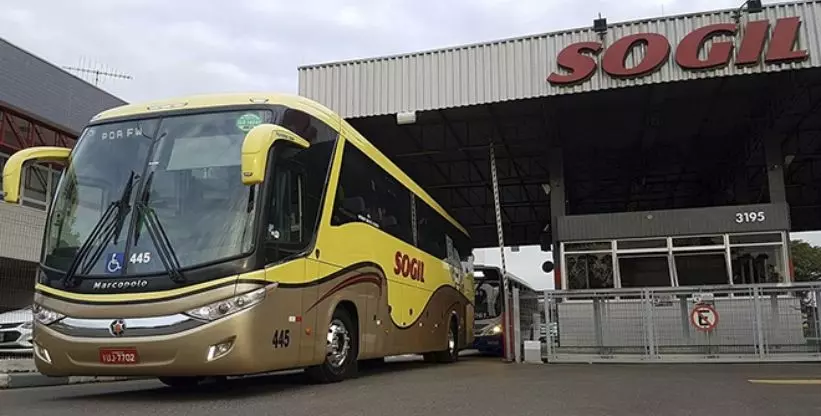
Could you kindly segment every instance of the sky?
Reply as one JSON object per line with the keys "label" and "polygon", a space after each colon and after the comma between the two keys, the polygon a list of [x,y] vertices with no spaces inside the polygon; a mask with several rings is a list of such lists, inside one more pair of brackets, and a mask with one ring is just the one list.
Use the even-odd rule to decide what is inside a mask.
{"label": "sky", "polygon": [[[129,102],[200,93],[260,90],[297,93],[297,67],[302,65],[402,53],[589,26],[599,13],[611,23],[628,20],[738,7],[743,0],[348,0],[236,0],[221,2],[185,0],[29,0],[24,1],[5,1],[0,16],[0,37],[57,65],[101,68],[128,75],[131,79],[103,79],[99,86]],[[546,255],[536,248],[526,248],[507,259],[511,270],[541,289],[552,283],[552,277],[541,272],[540,265]],[[498,257],[498,249],[487,254],[488,261]],[[809,238],[821,246],[821,236]]]}
{"label": "sky", "polygon": [[739,6],[743,0],[359,0],[308,0],[298,1],[266,0],[198,1],[190,0],[29,0],[25,1],[4,1],[0,19],[0,36],[13,43],[60,66],[99,65],[132,76],[131,80],[115,79],[103,80],[102,87],[129,102],[191,93],[260,90],[297,92],[297,67],[301,65],[408,52],[588,26],[599,12],[613,22]]}

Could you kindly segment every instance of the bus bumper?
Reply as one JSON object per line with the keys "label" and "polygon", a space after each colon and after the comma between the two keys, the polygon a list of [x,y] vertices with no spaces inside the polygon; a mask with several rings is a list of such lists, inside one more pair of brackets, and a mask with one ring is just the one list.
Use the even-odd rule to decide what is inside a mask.
{"label": "bus bumper", "polygon": [[36,367],[43,374],[49,376],[224,376],[260,373],[310,365],[315,355],[322,358],[313,348],[313,336],[309,338],[299,323],[291,323],[287,316],[274,317],[270,306],[263,303],[230,316],[189,329],[165,335],[140,335],[128,336],[129,327],[122,336],[103,335],[99,329],[93,337],[68,335],[62,329],[36,324],[34,330],[34,354]]}
{"label": "bus bumper", "polygon": [[494,335],[476,336],[474,341],[473,348],[484,354],[489,354],[500,355],[503,351],[503,334],[496,334]]}

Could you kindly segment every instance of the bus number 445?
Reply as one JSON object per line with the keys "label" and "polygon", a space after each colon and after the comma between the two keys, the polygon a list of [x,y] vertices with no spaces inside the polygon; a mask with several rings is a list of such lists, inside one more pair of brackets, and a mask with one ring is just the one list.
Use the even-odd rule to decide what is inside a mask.
{"label": "bus number 445", "polygon": [[129,259],[131,264],[138,264],[150,263],[151,261],[151,253],[149,252],[142,252],[140,253],[133,253]]}
{"label": "bus number 445", "polygon": [[287,348],[290,343],[290,330],[286,329],[276,330],[274,334],[272,342],[275,348]]}

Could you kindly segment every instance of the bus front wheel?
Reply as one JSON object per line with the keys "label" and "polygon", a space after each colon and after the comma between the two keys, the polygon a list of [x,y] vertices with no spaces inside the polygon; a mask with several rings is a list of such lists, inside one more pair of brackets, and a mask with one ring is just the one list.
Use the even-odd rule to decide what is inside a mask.
{"label": "bus front wheel", "polygon": [[424,354],[424,360],[428,362],[451,363],[457,361],[459,356],[459,343],[458,325],[455,317],[450,320],[446,349],[441,351],[432,352]]}
{"label": "bus front wheel", "polygon": [[328,383],[341,381],[355,375],[358,369],[357,363],[358,353],[358,342],[359,338],[357,329],[349,312],[344,308],[339,307],[335,311],[328,326],[326,341],[326,356],[322,364],[306,369],[306,373],[312,381],[320,383]]}

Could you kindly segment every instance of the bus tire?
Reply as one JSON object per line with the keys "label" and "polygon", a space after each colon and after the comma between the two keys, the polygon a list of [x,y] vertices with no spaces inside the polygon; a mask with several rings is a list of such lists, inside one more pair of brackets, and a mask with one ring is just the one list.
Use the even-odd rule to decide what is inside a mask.
{"label": "bus tire", "polygon": [[447,363],[452,363],[457,361],[459,357],[459,330],[457,321],[454,315],[450,320],[447,343],[445,350],[428,353],[424,354],[424,360],[428,362]]}
{"label": "bus tire", "polygon": [[379,358],[360,360],[358,364],[358,370],[370,370],[377,369],[383,367],[386,363],[385,357]]}
{"label": "bus tire", "polygon": [[345,308],[337,307],[328,326],[326,342],[326,355],[322,364],[307,368],[306,373],[310,380],[317,383],[333,383],[354,377],[358,370],[358,344],[359,336],[357,328],[349,312]]}
{"label": "bus tire", "polygon": [[183,389],[194,388],[199,386],[203,382],[204,378],[200,377],[159,377],[159,381],[168,386],[174,388]]}

